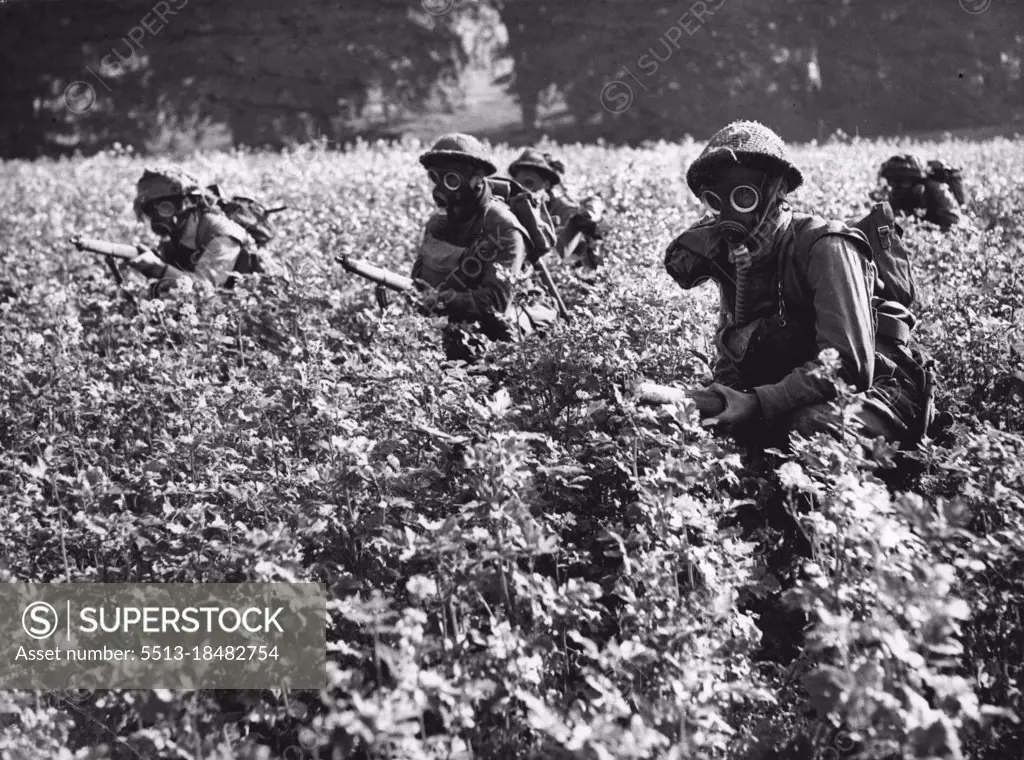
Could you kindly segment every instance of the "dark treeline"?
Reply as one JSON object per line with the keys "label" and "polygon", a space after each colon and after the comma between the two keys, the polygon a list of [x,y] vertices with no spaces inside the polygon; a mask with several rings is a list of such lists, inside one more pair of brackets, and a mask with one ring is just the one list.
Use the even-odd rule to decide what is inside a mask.
{"label": "dark treeline", "polygon": [[711,0],[674,4],[636,0],[598,0],[581,13],[580,4],[547,0],[508,0],[503,11],[518,75],[512,85],[528,121],[538,93],[551,84],[558,86],[578,124],[590,125],[593,133],[628,139],[706,135],[733,117],[754,117],[771,122],[789,139],[810,139],[840,129],[867,135],[1005,123],[1017,116],[1024,94],[1021,64],[1024,39],[1024,3],[995,0]]}
{"label": "dark treeline", "polygon": [[99,147],[116,142],[157,149],[162,135],[192,135],[198,140],[224,133],[236,143],[258,146],[319,137],[338,138],[367,122],[365,111],[372,93],[393,108],[423,104],[443,96],[466,64],[464,49],[447,16],[434,16],[408,0],[360,0],[356,2],[251,0],[11,0],[0,7],[0,95],[6,108],[0,111],[0,155],[11,157]]}
{"label": "dark treeline", "polygon": [[[676,4],[646,0],[495,0],[489,4],[456,0],[309,0],[299,3],[257,0],[11,0],[0,6],[0,156],[15,157],[101,147],[117,141],[157,152],[180,138],[275,146],[320,136],[335,140],[377,133],[392,122],[390,112],[452,108],[451,97],[471,57],[466,24],[503,23],[509,41],[503,53],[515,62],[507,86],[521,104],[524,126],[589,139],[625,141],[707,134],[733,117],[768,120],[788,139],[818,138],[838,130],[865,135],[1003,124],[1019,118],[1024,96],[1021,61],[1024,44],[1024,3],[1008,0],[706,0]],[[538,121],[540,103],[564,103],[564,114],[557,124]],[[366,114],[371,100],[387,110],[375,120]]]}

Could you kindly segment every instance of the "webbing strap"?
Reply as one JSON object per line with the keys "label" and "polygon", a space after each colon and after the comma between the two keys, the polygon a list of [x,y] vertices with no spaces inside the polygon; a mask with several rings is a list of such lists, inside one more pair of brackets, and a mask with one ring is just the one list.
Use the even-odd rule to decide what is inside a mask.
{"label": "webbing strap", "polygon": [[876,333],[877,335],[887,337],[899,343],[907,344],[910,341],[911,333],[910,327],[903,321],[886,313],[878,312]]}
{"label": "webbing strap", "polygon": [[882,225],[877,228],[881,246],[885,250],[889,250],[891,247],[891,235],[892,231],[889,225]]}

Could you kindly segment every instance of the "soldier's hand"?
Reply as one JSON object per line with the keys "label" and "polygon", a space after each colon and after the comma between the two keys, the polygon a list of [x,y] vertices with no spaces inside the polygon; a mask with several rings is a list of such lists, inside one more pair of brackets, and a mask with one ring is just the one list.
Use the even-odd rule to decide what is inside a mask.
{"label": "soldier's hand", "polygon": [[151,251],[146,250],[141,253],[133,259],[127,260],[127,265],[135,269],[147,277],[157,279],[162,278],[168,265]]}
{"label": "soldier's hand", "polygon": [[446,303],[442,292],[432,286],[422,279],[414,279],[415,293],[409,292],[409,298],[418,312],[424,316],[435,316],[443,311]]}
{"label": "soldier's hand", "polygon": [[707,390],[715,392],[722,396],[726,403],[725,410],[718,415],[701,422],[705,426],[717,426],[729,431],[735,430],[751,423],[760,418],[762,410],[758,396],[753,393],[744,393],[714,382]]}
{"label": "soldier's hand", "polygon": [[590,213],[584,210],[579,212],[573,219],[573,229],[582,233],[587,237],[593,239],[601,239],[604,235],[604,231],[602,225],[598,222],[594,220]]}

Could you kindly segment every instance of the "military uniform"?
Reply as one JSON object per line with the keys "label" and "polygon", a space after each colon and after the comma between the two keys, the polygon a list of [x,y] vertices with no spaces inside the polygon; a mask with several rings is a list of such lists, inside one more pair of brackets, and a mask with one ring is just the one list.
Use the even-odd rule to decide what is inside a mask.
{"label": "military uniform", "polygon": [[247,247],[250,243],[248,233],[222,213],[214,210],[196,210],[187,216],[180,234],[160,244],[158,255],[172,266],[199,281],[205,281],[215,287],[230,286],[231,274],[251,274],[253,269]]}
{"label": "military uniform", "polygon": [[[922,218],[947,230],[951,227],[961,225],[964,221],[960,203],[951,188],[931,175],[919,158],[910,154],[892,156],[882,165],[879,176],[889,184],[888,199],[894,211],[900,214]],[[931,162],[944,167],[939,162]]]}
{"label": "military uniform", "polygon": [[550,155],[529,147],[507,168],[513,178],[524,169],[530,169],[544,177],[550,187],[543,189],[529,188],[541,194],[554,223],[559,240],[568,240],[577,232],[582,232],[584,237],[574,253],[575,263],[589,269],[595,269],[602,263],[601,244],[605,231],[600,222],[593,219],[595,207],[598,201],[595,195],[578,202],[569,195],[562,181],[563,164]]}
{"label": "military uniform", "polygon": [[[153,288],[158,294],[173,286],[175,282],[185,278],[217,288],[233,286],[233,274],[249,274],[260,270],[251,251],[254,243],[245,229],[231,220],[204,196],[196,180],[186,173],[172,170],[147,171],[139,182],[135,205],[136,212],[140,219],[149,218],[154,222],[155,230],[165,238],[155,253],[164,266],[160,273],[150,265],[147,272],[157,280]],[[157,216],[155,209],[163,200],[179,205],[174,214],[165,220]]]}
{"label": "military uniform", "polygon": [[[531,242],[527,231],[504,202],[494,197],[488,183],[482,182],[457,217],[447,208],[437,211],[427,222],[410,275],[437,290],[438,298],[432,310],[449,318],[443,339],[447,355],[454,359],[470,359],[480,346],[479,335],[495,341],[514,341],[551,323],[557,315],[544,302],[529,265]],[[493,174],[495,169],[478,141],[467,135],[455,134],[442,137],[419,161],[430,171],[443,160],[471,167],[484,177]]]}
{"label": "military uniform", "polygon": [[[839,354],[839,376],[859,394],[865,408],[860,417],[866,434],[908,443],[919,437],[924,394],[921,358],[909,349],[908,337],[915,318],[904,306],[881,299],[868,241],[860,231],[816,217],[792,212],[782,195],[758,227],[757,255],[746,258],[738,254],[717,233],[715,216],[709,215],[680,235],[668,248],[665,260],[666,271],[686,290],[712,279],[719,285],[721,297],[716,343],[719,353],[713,376],[718,384],[756,396],[759,415],[746,432],[765,441],[794,430],[808,435],[834,425],[828,402],[836,397],[836,386],[821,371],[820,352],[831,347]],[[687,173],[688,185],[697,196],[721,167],[736,164],[755,167],[783,180],[784,194],[801,186],[802,174],[790,163],[784,143],[769,129],[755,122],[738,122],[717,133]]]}

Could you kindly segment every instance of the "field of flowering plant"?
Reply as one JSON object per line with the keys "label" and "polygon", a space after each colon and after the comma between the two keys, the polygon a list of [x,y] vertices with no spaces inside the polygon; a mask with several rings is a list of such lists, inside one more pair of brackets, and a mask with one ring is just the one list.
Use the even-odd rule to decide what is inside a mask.
{"label": "field of flowering plant", "polygon": [[[100,261],[67,245],[73,232],[125,242],[151,239],[130,214],[134,184],[146,163],[130,154],[4,165],[0,241],[0,580],[62,583],[316,581],[328,588],[328,686],[321,691],[0,691],[0,756],[12,758],[703,758],[1007,758],[1021,754],[1024,572],[1024,154],[1018,141],[921,143],[863,142],[801,147],[794,152],[809,181],[792,199],[796,208],[844,218],[865,213],[876,167],[891,153],[909,148],[964,165],[973,228],[944,235],[927,225],[907,224],[921,294],[919,338],[936,359],[942,380],[938,401],[957,421],[947,436],[905,456],[822,440],[799,443],[791,456],[752,456],[697,424],[693,409],[638,407],[628,391],[637,378],[691,385],[707,376],[717,291],[680,292],[662,268],[664,247],[699,211],[681,176],[700,145],[559,146],[577,186],[602,193],[609,206],[608,263],[594,282],[554,270],[575,320],[469,367],[444,363],[437,323],[395,303],[382,315],[367,283],[349,278],[333,260],[343,250],[405,273],[431,202],[417,147],[357,146],[344,154],[306,145],[286,154],[236,153],[195,156],[185,166],[209,181],[288,207],[271,248],[287,275],[208,300],[188,291],[134,305],[114,284]],[[143,282],[129,274],[126,288],[142,297]],[[499,166],[517,151],[498,147]]]}

